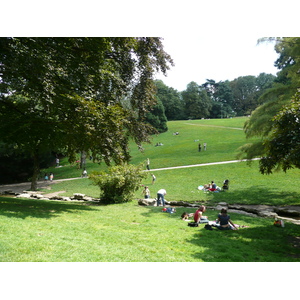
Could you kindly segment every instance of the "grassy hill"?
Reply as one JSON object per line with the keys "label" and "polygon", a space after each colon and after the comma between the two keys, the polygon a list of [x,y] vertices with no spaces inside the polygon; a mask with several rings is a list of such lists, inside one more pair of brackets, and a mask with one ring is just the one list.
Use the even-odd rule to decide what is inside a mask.
{"label": "grassy hill", "polygon": [[[151,196],[155,197],[158,189],[164,188],[168,191],[167,200],[177,201],[181,200],[186,201],[218,202],[223,201],[230,203],[283,205],[288,204],[300,204],[300,195],[298,190],[300,170],[296,169],[286,172],[278,172],[271,175],[263,175],[259,173],[258,162],[254,161],[250,166],[245,162],[168,170],[162,170],[150,171],[148,178],[142,183],[150,187]],[[227,161],[235,160],[240,146],[247,142],[242,128],[246,118],[234,118],[232,119],[176,121],[168,122],[168,132],[153,137],[152,144],[143,145],[145,149],[142,154],[132,142],[131,146],[132,164],[144,163],[149,156],[151,169]],[[94,197],[99,197],[99,191],[97,187],[91,185],[90,181],[86,179],[62,182],[53,186],[53,191],[66,191],[65,195],[71,195],[75,192],[81,192]],[[198,185],[203,185],[213,180],[220,186],[225,179],[230,179],[230,193],[213,193],[207,194],[197,189]],[[81,170],[77,170],[75,166],[71,166],[67,164],[61,168],[53,168],[47,171],[53,171],[56,179],[80,176]],[[88,160],[87,167],[88,172],[105,168],[105,165],[97,165]],[[207,142],[207,150],[198,152],[198,142]],[[156,184],[152,186],[150,173],[154,173],[157,178]],[[137,191],[136,198],[141,197],[141,191]],[[154,147],[160,141],[164,146]],[[178,130],[179,135],[172,135]]]}
{"label": "grassy hill", "polygon": [[[136,201],[122,204],[108,205],[90,205],[86,203],[21,199],[4,197],[0,197],[0,261],[7,262],[198,262],[299,262],[300,256],[299,247],[294,246],[300,234],[298,225],[287,223],[284,228],[274,227],[272,219],[246,216],[241,214],[230,213],[233,223],[248,226],[237,231],[205,230],[203,225],[192,228],[187,226],[187,222],[181,220],[180,216],[183,211],[194,212],[193,208],[178,208],[175,214],[162,213],[160,207],[145,207],[138,205]],[[150,173],[143,183],[148,185],[154,198],[158,189],[164,187],[167,191],[167,200],[199,201],[203,203],[225,201],[229,203],[264,204],[300,204],[299,181],[299,170],[290,170],[287,174],[280,172],[267,176],[261,175],[258,171],[258,162],[254,161],[251,168],[244,162],[207,166],[153,171],[157,177],[156,185],[151,185]],[[132,143],[132,163],[144,162],[148,156],[151,161],[150,168],[156,168],[233,160],[239,146],[246,142],[242,129],[245,118],[221,120],[201,120],[169,122],[169,131],[153,138],[153,145],[145,145],[145,153],[140,153]],[[77,191],[95,197],[99,196],[99,189],[91,184],[90,179],[85,178],[52,184],[52,191],[65,191],[64,195],[71,195]],[[196,188],[213,180],[220,186],[227,177],[230,181],[230,188],[228,192],[206,194]],[[46,171],[53,171],[56,179],[79,176],[81,172],[63,160],[61,168],[54,168]],[[218,212],[208,209],[205,214],[211,221],[216,218]],[[207,151],[198,152],[198,140],[207,143]],[[105,167],[89,162],[87,168],[89,172]],[[136,192],[136,198],[142,197],[141,190]],[[153,147],[158,142],[164,143],[159,147]],[[176,136],[172,135],[176,131],[180,133]]]}

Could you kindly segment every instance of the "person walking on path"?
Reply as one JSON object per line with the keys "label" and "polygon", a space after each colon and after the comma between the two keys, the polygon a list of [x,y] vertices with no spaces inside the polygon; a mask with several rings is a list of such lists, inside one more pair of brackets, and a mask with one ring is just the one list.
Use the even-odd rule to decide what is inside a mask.
{"label": "person walking on path", "polygon": [[160,206],[161,201],[162,202],[162,206],[165,206],[165,201],[164,197],[167,193],[165,189],[160,189],[157,193],[157,206]]}
{"label": "person walking on path", "polygon": [[51,173],[50,174],[49,178],[52,183],[54,176],[54,175],[55,174]]}
{"label": "person walking on path", "polygon": [[151,159],[147,158],[147,165],[146,166],[147,170],[150,170],[150,160]]}

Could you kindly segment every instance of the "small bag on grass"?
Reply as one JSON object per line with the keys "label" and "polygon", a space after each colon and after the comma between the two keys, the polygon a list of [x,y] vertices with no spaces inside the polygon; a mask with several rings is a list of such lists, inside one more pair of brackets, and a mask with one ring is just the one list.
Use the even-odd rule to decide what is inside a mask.
{"label": "small bag on grass", "polygon": [[197,227],[200,225],[196,222],[190,222],[189,221],[188,226],[193,227]]}

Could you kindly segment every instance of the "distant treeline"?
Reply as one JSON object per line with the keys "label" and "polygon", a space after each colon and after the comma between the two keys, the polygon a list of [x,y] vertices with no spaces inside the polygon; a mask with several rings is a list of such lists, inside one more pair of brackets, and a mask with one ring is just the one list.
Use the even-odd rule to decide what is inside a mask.
{"label": "distant treeline", "polygon": [[217,82],[211,79],[207,79],[205,83],[200,85],[193,81],[188,84],[186,90],[180,92],[173,88],[168,86],[161,80],[155,80],[157,90],[156,95],[158,103],[148,115],[148,122],[162,132],[167,131],[167,126],[166,121],[171,120],[196,119],[207,118],[224,118],[248,115],[261,104],[259,98],[267,89],[271,88],[277,77],[271,74],[262,73],[257,76],[242,76],[230,81],[229,80]]}

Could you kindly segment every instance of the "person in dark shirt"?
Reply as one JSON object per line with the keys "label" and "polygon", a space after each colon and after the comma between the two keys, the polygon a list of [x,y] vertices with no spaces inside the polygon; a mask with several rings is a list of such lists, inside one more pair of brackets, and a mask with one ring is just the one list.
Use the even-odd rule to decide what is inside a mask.
{"label": "person in dark shirt", "polygon": [[219,225],[218,228],[222,230],[224,230],[237,229],[237,228],[232,222],[230,219],[230,217],[227,213],[227,209],[223,208],[222,208],[221,212],[218,216],[218,221]]}

